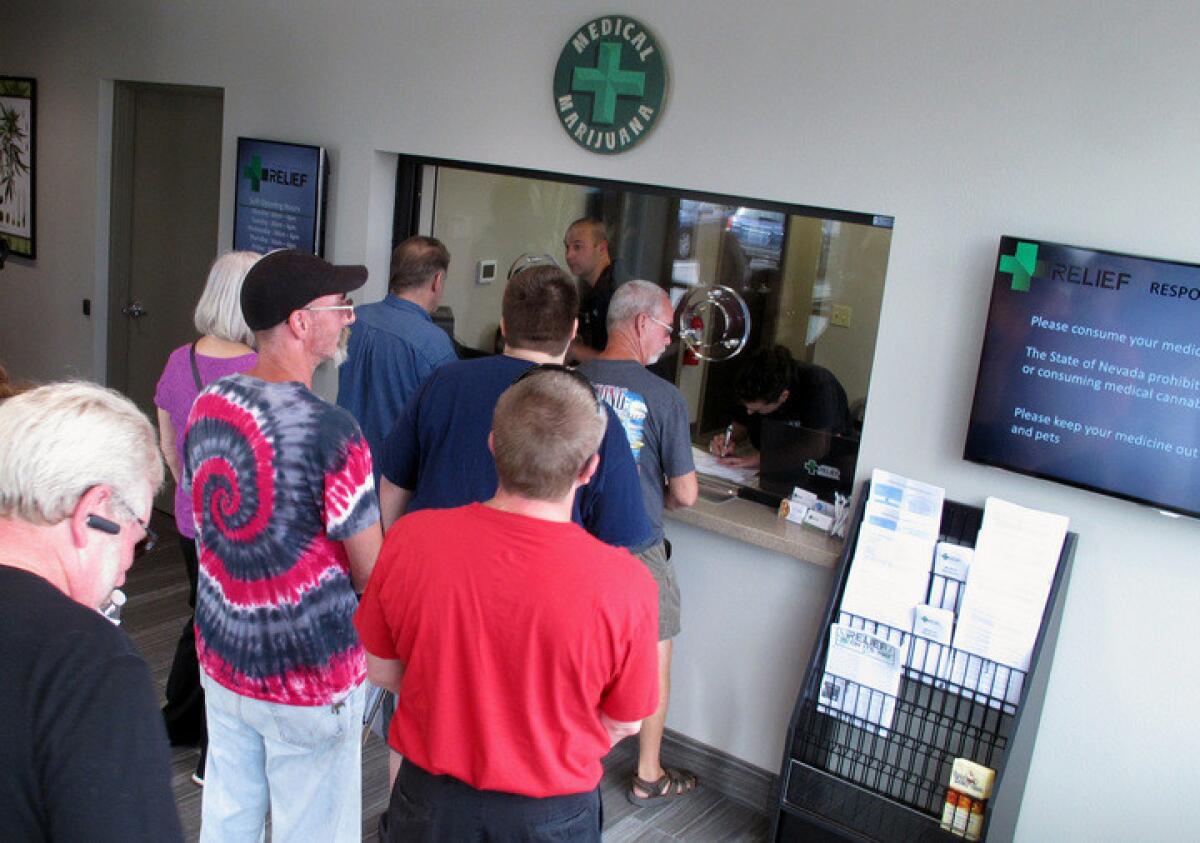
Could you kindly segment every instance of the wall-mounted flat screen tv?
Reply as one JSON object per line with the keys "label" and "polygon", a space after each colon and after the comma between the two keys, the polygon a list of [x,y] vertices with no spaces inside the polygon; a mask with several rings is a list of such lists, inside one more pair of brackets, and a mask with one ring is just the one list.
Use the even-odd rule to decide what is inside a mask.
{"label": "wall-mounted flat screen tv", "polygon": [[964,454],[966,459],[1146,504],[1170,512],[1200,517],[1200,269],[1197,265],[1007,236],[1001,240],[972,411]]}
{"label": "wall-mounted flat screen tv", "polygon": [[324,256],[324,244],[326,191],[330,167],[325,151],[322,147],[239,137],[238,144],[235,218],[233,249],[263,253],[282,248],[296,249]]}

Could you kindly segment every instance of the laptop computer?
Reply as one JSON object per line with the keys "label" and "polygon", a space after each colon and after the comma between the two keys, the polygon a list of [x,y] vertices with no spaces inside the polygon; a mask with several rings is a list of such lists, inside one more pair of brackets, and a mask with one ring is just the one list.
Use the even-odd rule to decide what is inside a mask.
{"label": "laptop computer", "polygon": [[852,490],[859,443],[858,439],[803,427],[798,422],[778,421],[766,418],[762,419],[759,484],[763,490],[782,499],[789,496],[795,486],[814,493],[823,500],[832,502],[835,491],[849,497]]}

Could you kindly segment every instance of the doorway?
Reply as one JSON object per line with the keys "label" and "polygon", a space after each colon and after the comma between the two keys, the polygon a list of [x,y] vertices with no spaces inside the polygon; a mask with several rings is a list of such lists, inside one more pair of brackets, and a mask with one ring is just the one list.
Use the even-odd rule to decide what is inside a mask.
{"label": "doorway", "polygon": [[[192,314],[217,250],[223,103],[222,89],[117,81],[114,94],[107,368],[109,385],[131,398],[153,421],[156,417],[153,392],[170,351],[195,337]],[[169,481],[155,505],[171,511],[173,490]]]}

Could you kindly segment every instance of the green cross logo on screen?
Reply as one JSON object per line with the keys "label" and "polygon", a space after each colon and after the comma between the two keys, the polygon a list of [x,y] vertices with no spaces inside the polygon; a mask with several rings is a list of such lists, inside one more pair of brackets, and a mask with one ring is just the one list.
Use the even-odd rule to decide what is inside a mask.
{"label": "green cross logo on screen", "polygon": [[590,151],[605,154],[624,152],[637,144],[656,123],[664,105],[666,86],[666,69],[661,50],[647,28],[634,18],[611,15],[589,21],[573,33],[560,54],[553,80],[555,107],[562,127],[576,143]]}
{"label": "green cross logo on screen", "polygon": [[1037,276],[1038,256],[1038,244],[1018,240],[1014,255],[1001,255],[999,262],[999,271],[1012,274],[1011,291],[1029,292],[1031,284],[1031,279]]}
{"label": "green cross logo on screen", "polygon": [[243,176],[250,179],[252,192],[259,192],[261,183],[262,174],[261,157],[257,154],[252,156],[251,163],[244,167]]}

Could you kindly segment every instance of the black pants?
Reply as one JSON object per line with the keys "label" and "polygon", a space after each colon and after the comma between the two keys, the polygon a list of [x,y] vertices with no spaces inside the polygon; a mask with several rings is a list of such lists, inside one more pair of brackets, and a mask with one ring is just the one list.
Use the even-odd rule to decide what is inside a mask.
{"label": "black pants", "polygon": [[[193,614],[188,620],[180,634],[166,687],[166,704],[162,711],[170,742],[179,745],[204,745],[207,740],[203,691],[201,687],[195,638]],[[189,607],[195,608],[198,574],[198,560],[195,540],[180,536],[180,544],[189,582]]]}
{"label": "black pants", "polygon": [[453,777],[432,775],[405,759],[392,791],[388,809],[387,840],[392,842],[425,841],[530,841],[545,843],[552,841],[582,841],[600,843],[602,811],[599,789],[585,793],[539,798],[476,789]]}

